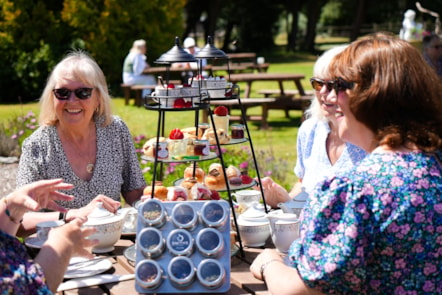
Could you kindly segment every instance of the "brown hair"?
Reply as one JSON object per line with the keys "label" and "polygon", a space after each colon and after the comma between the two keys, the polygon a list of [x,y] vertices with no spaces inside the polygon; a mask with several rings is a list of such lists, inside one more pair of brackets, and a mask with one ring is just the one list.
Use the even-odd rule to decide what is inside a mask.
{"label": "brown hair", "polygon": [[373,131],[379,144],[386,144],[393,148],[414,144],[419,148],[425,151],[433,151],[442,147],[442,90],[441,83],[434,71],[424,60],[420,52],[414,47],[405,41],[384,33],[378,33],[353,42],[345,51],[335,57],[331,64],[331,72],[336,77],[340,77],[347,81],[355,83],[354,88],[348,92],[349,98],[349,106],[356,119]]}

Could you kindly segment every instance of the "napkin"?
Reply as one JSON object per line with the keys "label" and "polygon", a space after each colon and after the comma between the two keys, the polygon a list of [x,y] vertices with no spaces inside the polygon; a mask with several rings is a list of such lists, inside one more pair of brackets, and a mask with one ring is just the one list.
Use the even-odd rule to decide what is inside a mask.
{"label": "napkin", "polygon": [[135,275],[134,274],[120,275],[104,274],[100,274],[102,275],[97,275],[89,277],[69,280],[63,283],[58,287],[57,292],[73,289],[98,285],[109,283],[117,282],[134,279]]}

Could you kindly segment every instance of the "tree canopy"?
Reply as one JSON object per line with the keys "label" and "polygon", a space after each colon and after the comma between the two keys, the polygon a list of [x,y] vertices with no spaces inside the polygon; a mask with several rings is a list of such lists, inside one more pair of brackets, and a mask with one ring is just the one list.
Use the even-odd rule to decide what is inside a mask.
{"label": "tree canopy", "polygon": [[[202,36],[205,41],[208,35],[220,40],[221,48],[226,51],[234,50],[231,46],[234,42],[237,51],[269,52],[274,48],[276,36],[284,30],[287,36],[286,50],[291,51],[302,50],[311,51],[315,49],[315,40],[318,28],[326,26],[346,26],[351,28],[349,35],[351,41],[361,35],[362,24],[401,23],[405,9],[416,9],[415,1],[408,0],[389,0],[379,1],[357,0],[254,0],[210,0],[130,0],[0,0],[0,49],[2,53],[0,60],[3,66],[0,70],[0,85],[3,91],[0,95],[0,103],[34,100],[39,97],[52,67],[71,49],[84,49],[95,58],[105,73],[111,90],[117,95],[121,81],[122,63],[134,40],[146,39],[148,49],[147,55],[150,65],[163,53],[174,45],[175,36],[185,37],[189,35]],[[442,0],[422,0],[422,6],[437,12],[441,8]],[[423,22],[434,28],[434,17],[418,13],[416,21]],[[394,26],[393,31],[399,30]]]}

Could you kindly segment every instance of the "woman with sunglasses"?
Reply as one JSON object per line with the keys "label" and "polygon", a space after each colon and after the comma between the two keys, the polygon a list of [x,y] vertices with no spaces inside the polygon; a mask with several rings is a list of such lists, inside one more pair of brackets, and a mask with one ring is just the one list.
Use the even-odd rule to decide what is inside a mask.
{"label": "woman with sunglasses", "polygon": [[315,93],[310,106],[305,112],[306,119],[301,125],[298,131],[297,140],[297,159],[294,171],[299,180],[294,186],[289,194],[279,185],[273,182],[271,178],[267,177],[262,179],[263,186],[266,191],[266,200],[269,205],[276,207],[279,202],[284,202],[294,197],[304,189],[306,193],[311,194],[316,184],[320,182],[325,176],[332,174],[342,173],[351,168],[365,157],[366,153],[362,149],[344,141],[339,137],[337,127],[335,115],[336,103],[336,94],[333,90],[334,80],[333,80],[328,67],[332,58],[346,48],[346,45],[341,45],[328,50],[321,55],[315,63],[313,72],[315,76],[310,81]]}
{"label": "woman with sunglasses", "polygon": [[264,250],[251,265],[251,270],[256,277],[265,280],[272,294],[312,294],[321,292],[327,294],[442,294],[442,254],[442,88],[436,73],[424,60],[420,52],[406,41],[384,34],[377,34],[354,42],[333,60],[331,66],[332,76],[337,77],[334,87],[337,92],[338,108],[336,114],[339,134],[342,139],[359,146],[369,153],[361,162],[345,175],[328,179],[315,189],[305,210],[299,239],[294,242],[289,250],[290,266],[286,265],[276,251]]}
{"label": "woman with sunglasses", "polygon": [[34,213],[24,214],[23,229],[32,232],[39,221],[61,219],[69,221],[79,216],[87,216],[96,206],[96,202],[101,202],[108,211],[115,212],[120,206],[120,198],[123,197],[127,204],[131,205],[141,197],[145,184],[131,135],[125,123],[111,113],[111,101],[104,74],[96,62],[84,52],[77,51],[70,54],[57,64],[49,78],[40,100],[39,128],[24,141],[17,174],[17,187],[41,179],[63,178],[67,182],[75,185],[71,192],[76,198],[71,202],[58,202],[63,206],[70,209],[65,214],[56,212]]}

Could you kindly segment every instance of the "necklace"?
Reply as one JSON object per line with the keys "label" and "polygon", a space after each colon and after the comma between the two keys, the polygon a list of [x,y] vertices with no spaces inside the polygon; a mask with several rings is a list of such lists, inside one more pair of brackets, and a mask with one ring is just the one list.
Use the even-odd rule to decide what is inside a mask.
{"label": "necklace", "polygon": [[86,171],[90,174],[92,174],[94,170],[94,166],[96,166],[92,163],[88,163],[86,166]]}
{"label": "necklace", "polygon": [[87,146],[86,150],[82,149],[74,140],[68,140],[68,142],[71,142],[71,145],[77,155],[84,160],[85,160],[86,164],[85,169],[88,174],[93,174],[95,167],[94,161],[88,160],[92,158],[90,153],[94,154],[91,151],[91,142],[95,140],[95,137],[91,138],[91,136],[93,132],[91,131],[86,138],[87,138]]}

